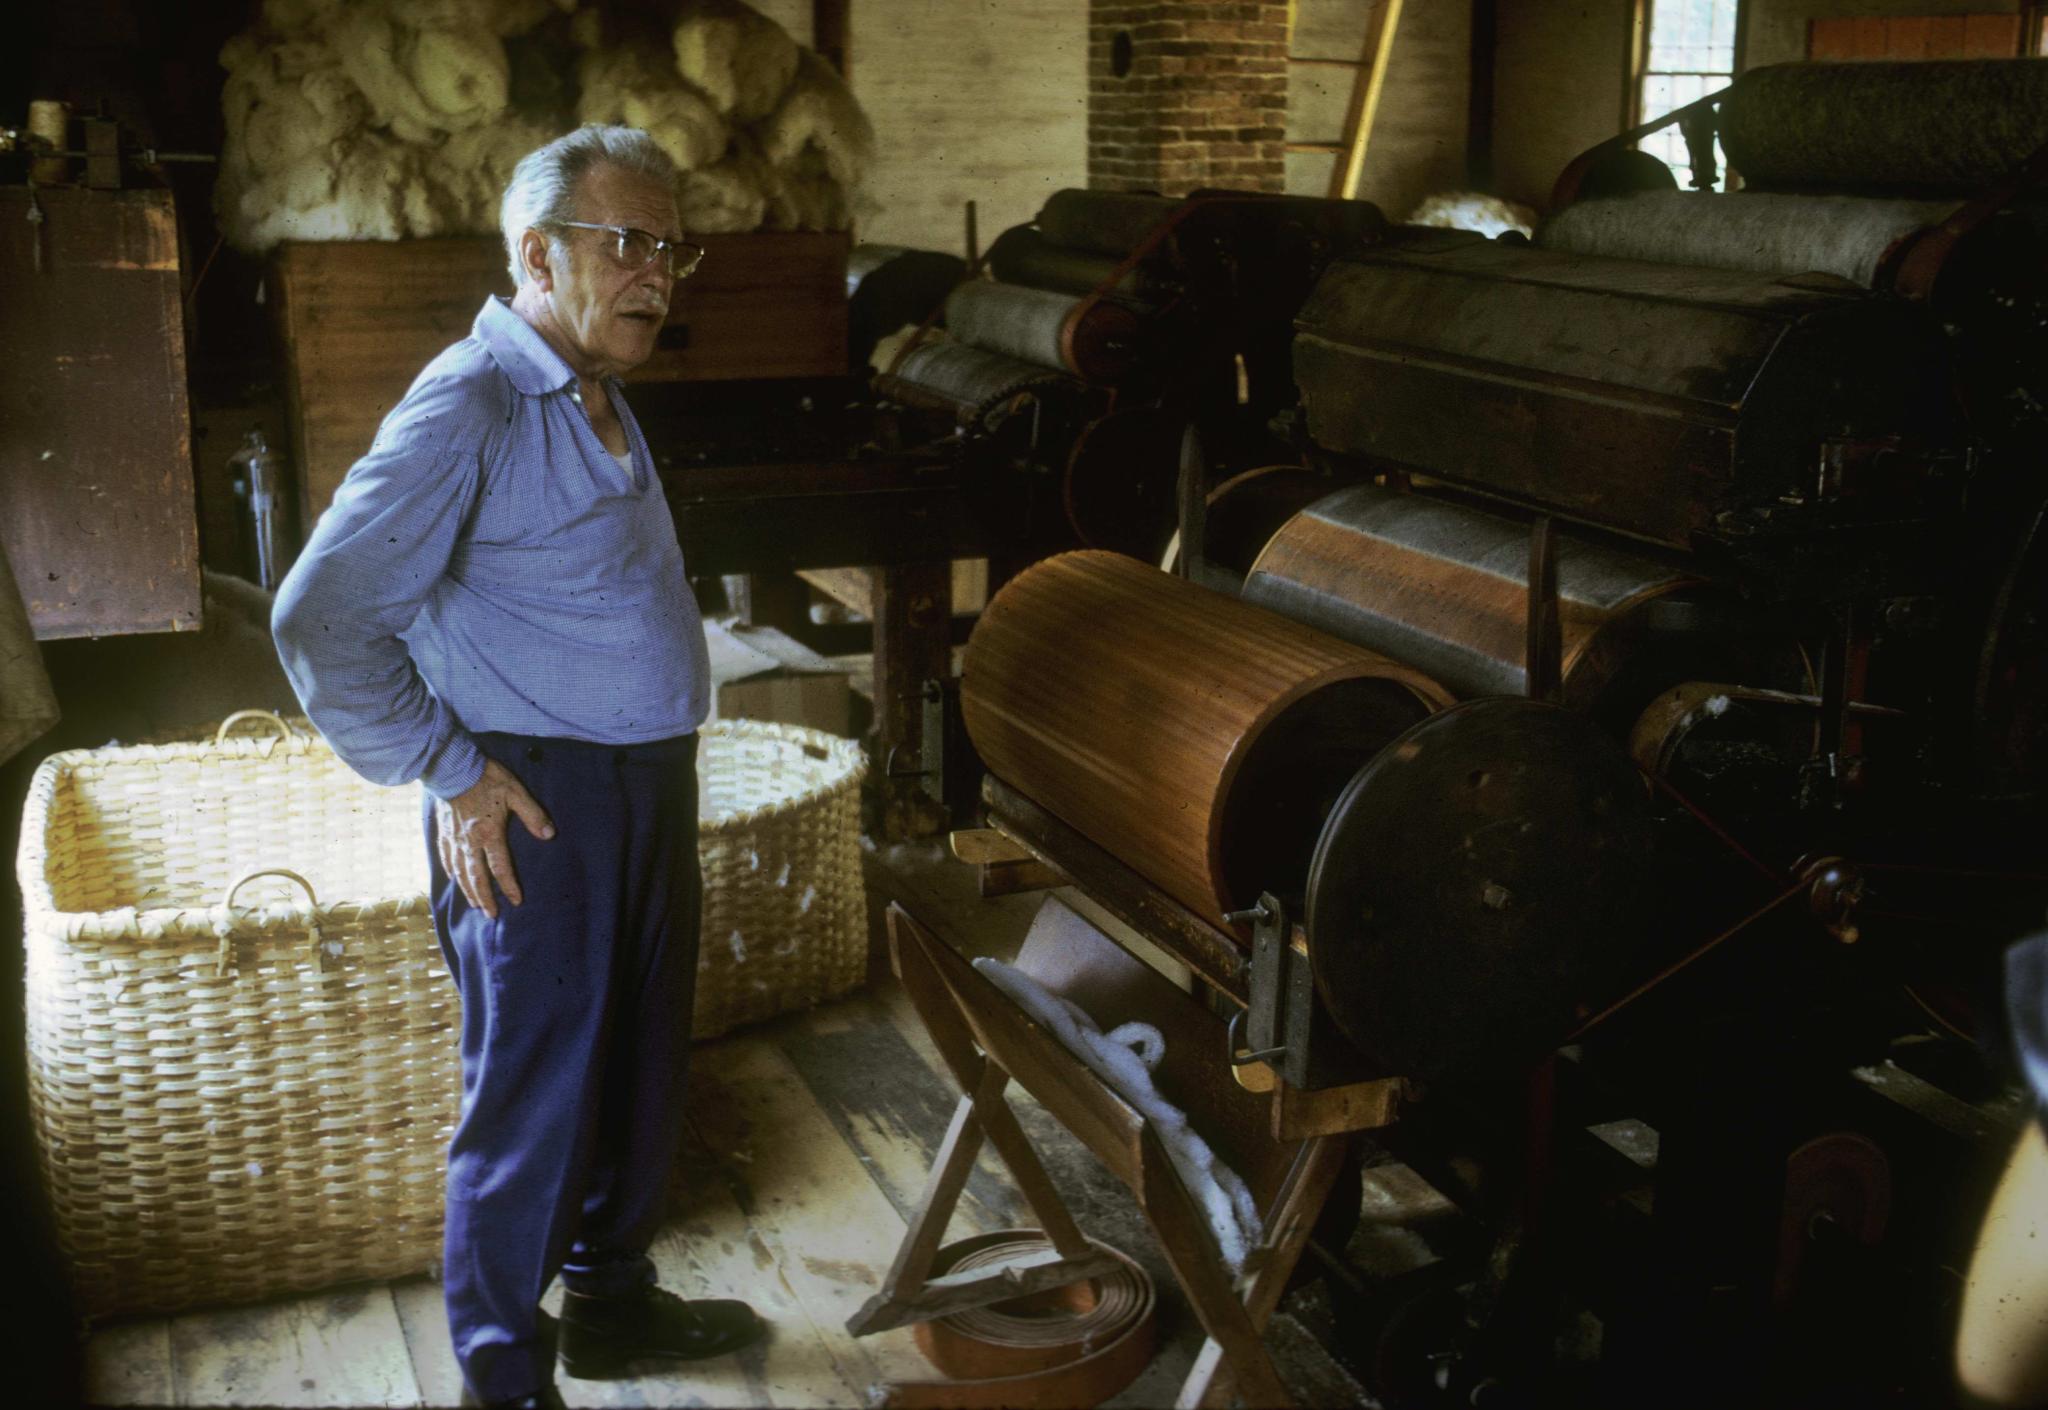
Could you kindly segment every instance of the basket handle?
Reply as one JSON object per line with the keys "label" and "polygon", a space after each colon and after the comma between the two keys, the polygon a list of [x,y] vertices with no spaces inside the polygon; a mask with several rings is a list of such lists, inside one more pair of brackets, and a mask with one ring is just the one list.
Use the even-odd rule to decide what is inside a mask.
{"label": "basket handle", "polygon": [[240,722],[250,719],[260,719],[275,727],[281,737],[288,740],[297,737],[297,732],[280,716],[272,711],[261,709],[243,709],[230,714],[218,728],[214,742],[216,746],[223,742],[231,729]]}
{"label": "basket handle", "polygon": [[[311,883],[295,870],[274,867],[250,869],[241,873],[229,883],[223,895],[220,909],[223,914],[215,921],[215,930],[221,942],[216,964],[216,975],[223,977],[230,971],[232,959],[232,926],[226,914],[234,908],[234,897],[242,886],[255,879],[270,876],[281,877],[295,883],[306,892],[309,907],[308,930],[315,949],[318,966],[323,973],[331,970],[343,951],[340,942],[326,940],[319,918],[317,895]],[[269,712],[251,711],[244,714]]]}

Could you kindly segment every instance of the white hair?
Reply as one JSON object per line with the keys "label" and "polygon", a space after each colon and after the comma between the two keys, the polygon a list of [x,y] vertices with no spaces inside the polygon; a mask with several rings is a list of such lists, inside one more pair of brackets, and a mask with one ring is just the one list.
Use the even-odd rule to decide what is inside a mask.
{"label": "white hair", "polygon": [[517,163],[501,200],[500,222],[514,286],[525,285],[529,278],[519,254],[519,242],[526,230],[576,218],[574,199],[581,178],[602,163],[657,180],[673,191],[679,175],[673,160],[646,131],[626,126],[587,124],[534,150]]}

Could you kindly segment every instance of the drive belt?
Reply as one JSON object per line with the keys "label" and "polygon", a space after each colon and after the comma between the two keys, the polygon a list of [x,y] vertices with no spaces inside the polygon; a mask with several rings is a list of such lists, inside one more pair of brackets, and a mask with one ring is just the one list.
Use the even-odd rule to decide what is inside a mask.
{"label": "drive belt", "polygon": [[[1120,1265],[1109,1274],[1030,1296],[968,1310],[915,1325],[914,1338],[927,1359],[949,1380],[889,1382],[880,1404],[905,1410],[990,1410],[994,1407],[1075,1407],[1097,1405],[1125,1387],[1150,1361],[1156,1347],[1154,1287],[1149,1276],[1126,1255],[1098,1242]],[[1001,1230],[974,1236],[942,1247],[935,1256],[932,1276],[990,1268],[1050,1246],[1038,1231]]]}

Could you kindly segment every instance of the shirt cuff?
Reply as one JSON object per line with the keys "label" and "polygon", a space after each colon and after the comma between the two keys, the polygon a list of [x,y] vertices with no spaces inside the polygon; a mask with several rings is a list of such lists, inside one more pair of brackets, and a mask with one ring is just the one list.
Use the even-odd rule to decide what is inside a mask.
{"label": "shirt cuff", "polygon": [[486,762],[485,757],[467,733],[457,729],[421,778],[422,783],[429,793],[442,800],[451,800],[465,792],[481,778]]}

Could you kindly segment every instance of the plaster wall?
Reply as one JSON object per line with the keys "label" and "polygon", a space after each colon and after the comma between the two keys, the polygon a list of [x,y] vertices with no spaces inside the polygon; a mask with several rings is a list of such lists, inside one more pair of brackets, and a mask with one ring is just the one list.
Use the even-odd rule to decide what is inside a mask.
{"label": "plaster wall", "polygon": [[[983,248],[1004,228],[1030,220],[1053,190],[1086,185],[1088,0],[852,0],[847,26],[851,86],[875,125],[878,153],[864,192],[871,206],[857,216],[856,239],[965,253],[963,206],[975,199]],[[809,39],[808,14],[797,24],[775,14],[794,34]],[[808,0],[774,0],[774,4],[808,11]]]}
{"label": "plaster wall", "polygon": [[[1620,131],[1625,118],[1625,78],[1633,19],[1633,0],[1512,0],[1498,5],[1493,149],[1498,195],[1543,209],[1554,181],[1568,161],[1585,148]],[[1809,0],[1787,0],[1788,4],[1813,3]]]}

